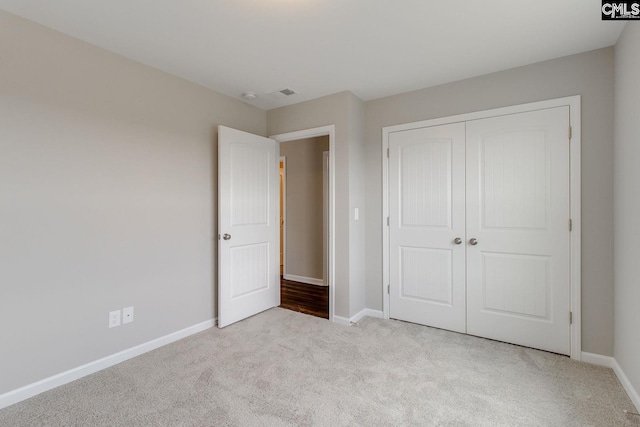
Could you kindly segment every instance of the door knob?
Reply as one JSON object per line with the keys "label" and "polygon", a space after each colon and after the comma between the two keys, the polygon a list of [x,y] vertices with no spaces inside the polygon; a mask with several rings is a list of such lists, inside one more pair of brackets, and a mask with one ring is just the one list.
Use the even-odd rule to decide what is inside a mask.
{"label": "door knob", "polygon": [[462,239],[458,237],[456,237],[453,242],[457,245],[460,245],[462,243]]}
{"label": "door knob", "polygon": [[478,240],[475,238],[471,238],[469,241],[470,244],[475,246],[476,245],[478,244]]}
{"label": "door knob", "polygon": [[230,234],[226,234],[226,232],[223,236],[224,241],[225,240],[229,240],[231,239],[231,235]]}

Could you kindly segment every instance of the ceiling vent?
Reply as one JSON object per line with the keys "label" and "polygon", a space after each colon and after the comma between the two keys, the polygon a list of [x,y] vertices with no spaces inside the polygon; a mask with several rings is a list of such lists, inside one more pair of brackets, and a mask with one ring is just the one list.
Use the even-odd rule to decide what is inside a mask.
{"label": "ceiling vent", "polygon": [[290,88],[286,88],[281,90],[270,93],[267,95],[278,98],[284,98],[293,95],[297,93],[296,91]]}

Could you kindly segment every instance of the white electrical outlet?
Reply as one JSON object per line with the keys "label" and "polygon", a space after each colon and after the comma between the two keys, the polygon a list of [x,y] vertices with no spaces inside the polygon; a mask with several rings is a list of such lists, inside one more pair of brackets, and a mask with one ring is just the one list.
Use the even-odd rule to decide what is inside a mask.
{"label": "white electrical outlet", "polygon": [[130,307],[123,308],[122,313],[123,317],[122,319],[122,323],[125,324],[132,322],[133,322],[134,318],[134,307],[132,306]]}
{"label": "white electrical outlet", "polygon": [[121,323],[121,311],[119,310],[115,310],[117,311],[113,311],[109,312],[109,328],[118,327]]}

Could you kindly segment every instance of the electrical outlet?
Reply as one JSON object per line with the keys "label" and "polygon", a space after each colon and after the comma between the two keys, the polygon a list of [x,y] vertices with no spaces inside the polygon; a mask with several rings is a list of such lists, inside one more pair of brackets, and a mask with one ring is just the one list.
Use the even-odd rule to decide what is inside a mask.
{"label": "electrical outlet", "polygon": [[115,310],[117,311],[113,311],[109,312],[109,328],[118,327],[121,323],[121,311],[119,310]]}
{"label": "electrical outlet", "polygon": [[130,307],[123,308],[122,313],[123,317],[122,319],[122,323],[125,324],[132,322],[133,322],[134,318],[134,307],[132,306]]}

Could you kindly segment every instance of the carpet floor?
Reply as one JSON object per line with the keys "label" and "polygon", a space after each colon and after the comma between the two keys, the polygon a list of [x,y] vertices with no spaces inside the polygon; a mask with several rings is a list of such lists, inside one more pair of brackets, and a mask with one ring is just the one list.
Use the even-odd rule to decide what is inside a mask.
{"label": "carpet floor", "polygon": [[348,328],[322,319],[279,308],[275,308],[221,330],[213,328],[11,406],[0,411],[0,426],[402,426],[406,425],[477,426],[639,426],[640,420],[622,411],[635,409],[611,369],[573,361],[566,357],[526,348],[402,322],[367,318]]}

